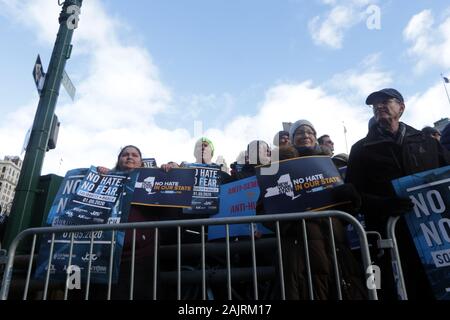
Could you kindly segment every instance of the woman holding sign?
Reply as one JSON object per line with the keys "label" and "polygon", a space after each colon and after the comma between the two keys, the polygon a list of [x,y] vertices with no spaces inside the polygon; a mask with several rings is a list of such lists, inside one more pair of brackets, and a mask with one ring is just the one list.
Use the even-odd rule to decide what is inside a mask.
{"label": "woman holding sign", "polygon": [[[333,254],[330,243],[329,219],[309,219],[306,224],[314,299],[338,299],[333,263]],[[305,260],[305,247],[303,231],[300,222],[286,222],[280,224],[281,229],[283,258],[286,294],[286,299],[309,299],[308,278]],[[344,299],[364,299],[366,295],[362,283],[362,267],[360,271],[357,264],[348,247],[345,230],[341,222],[336,219],[332,219],[337,258],[340,272],[342,295]],[[290,137],[294,147],[280,147],[280,160],[292,158],[296,156],[300,157],[318,155],[324,155],[317,142],[316,131],[313,125],[308,120],[299,120],[293,124],[290,130]],[[356,203],[351,186],[345,184],[331,189],[334,198],[340,202],[346,199]],[[342,210],[344,208],[333,208]]]}
{"label": "woman holding sign", "polygon": [[[152,299],[153,279],[153,266],[154,246],[155,236],[154,229],[144,229],[138,228],[136,231],[134,273],[134,282],[133,299]],[[134,230],[130,229],[125,232],[125,237],[124,242],[118,283],[112,287],[112,299],[117,299],[124,300],[130,298],[130,282],[132,267],[132,253],[133,231]],[[116,165],[112,171],[104,167],[98,167],[97,170],[103,174],[113,171],[129,172],[135,169],[143,167],[142,154],[139,148],[133,145],[129,145],[122,148],[117,158]],[[120,221],[123,222],[141,222],[158,220],[158,216],[152,208],[152,213],[147,212],[148,208],[139,206],[131,205],[129,212],[128,221]],[[105,292],[100,293],[96,292],[95,296],[100,299],[104,299],[106,296]]]}

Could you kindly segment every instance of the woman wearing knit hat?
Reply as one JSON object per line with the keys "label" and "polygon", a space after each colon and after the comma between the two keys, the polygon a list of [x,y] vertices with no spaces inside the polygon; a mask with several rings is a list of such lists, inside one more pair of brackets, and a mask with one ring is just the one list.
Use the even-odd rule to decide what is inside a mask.
{"label": "woman wearing knit hat", "polygon": [[[306,222],[306,230],[308,243],[314,299],[324,300],[329,299],[337,299],[337,288],[334,281],[333,253],[330,244],[329,219],[311,219]],[[304,244],[304,235],[300,224],[296,221],[281,222],[282,247],[286,299],[294,300],[309,299],[308,280],[308,275],[305,264]],[[344,299],[362,299],[366,297],[362,281],[361,272],[355,259],[352,255],[348,246],[344,227],[340,220],[333,218],[332,223],[339,268],[342,272],[340,285]],[[318,144],[316,131],[312,123],[306,120],[299,120],[292,125],[289,131],[294,150],[287,148],[280,148],[280,159],[287,159],[293,156],[301,156],[325,155]],[[347,184],[333,188],[332,195],[336,202],[349,201],[357,207],[357,200],[353,201],[355,197],[352,193],[353,187]],[[346,208],[335,207],[336,210],[346,210]]]}
{"label": "woman wearing knit hat", "polygon": [[293,146],[297,148],[301,156],[306,155],[318,154],[322,153],[317,141],[317,134],[315,129],[311,122],[307,120],[297,120],[291,127],[289,133]]}

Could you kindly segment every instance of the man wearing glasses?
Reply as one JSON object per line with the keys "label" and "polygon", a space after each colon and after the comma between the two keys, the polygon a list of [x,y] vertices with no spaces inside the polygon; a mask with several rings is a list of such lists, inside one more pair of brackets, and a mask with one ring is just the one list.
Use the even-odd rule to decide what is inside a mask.
{"label": "man wearing glasses", "polygon": [[[372,107],[375,123],[370,129],[366,137],[357,142],[351,149],[347,171],[346,181],[353,184],[360,193],[362,198],[362,206],[361,210],[365,217],[367,231],[378,231],[385,237],[386,224],[389,217],[402,215],[412,209],[413,205],[410,199],[397,197],[391,183],[393,179],[444,166],[450,163],[448,156],[438,141],[411,127],[401,122],[400,118],[405,110],[405,103],[402,95],[396,89],[388,88],[371,93],[366,100],[366,104]],[[413,242],[406,225],[405,219],[400,219],[397,229],[397,237],[403,268],[407,292],[409,299],[432,299],[433,295]],[[386,253],[374,263],[380,267],[382,286],[380,294],[382,299],[396,299],[396,292],[389,258]]]}
{"label": "man wearing glasses", "polygon": [[331,139],[329,135],[325,134],[327,135],[322,135],[322,136],[318,138],[318,142],[321,147],[325,152],[331,156],[333,156],[334,152],[334,143]]}

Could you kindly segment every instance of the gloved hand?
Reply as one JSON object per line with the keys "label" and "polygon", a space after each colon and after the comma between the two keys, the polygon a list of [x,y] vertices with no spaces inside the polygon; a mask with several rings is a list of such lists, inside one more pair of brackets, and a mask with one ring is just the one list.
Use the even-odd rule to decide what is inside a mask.
{"label": "gloved hand", "polygon": [[414,204],[412,202],[410,198],[403,198],[395,196],[393,197],[387,197],[382,200],[383,214],[389,216],[399,216],[407,213],[413,209],[414,208]]}

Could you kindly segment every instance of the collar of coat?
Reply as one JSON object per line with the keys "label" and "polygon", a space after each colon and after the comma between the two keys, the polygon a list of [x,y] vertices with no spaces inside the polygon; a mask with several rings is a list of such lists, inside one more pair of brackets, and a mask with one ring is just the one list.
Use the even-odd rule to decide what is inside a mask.
{"label": "collar of coat", "polygon": [[381,128],[380,126],[376,125],[371,128],[365,139],[364,146],[369,146],[378,144],[383,143],[390,143],[392,144],[403,145],[406,138],[409,141],[415,142],[424,141],[423,133],[407,125],[400,121],[398,131],[395,135]]}

